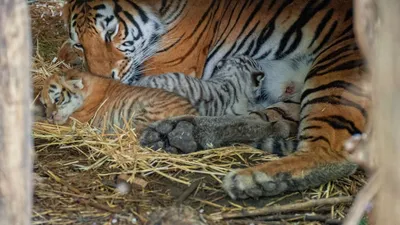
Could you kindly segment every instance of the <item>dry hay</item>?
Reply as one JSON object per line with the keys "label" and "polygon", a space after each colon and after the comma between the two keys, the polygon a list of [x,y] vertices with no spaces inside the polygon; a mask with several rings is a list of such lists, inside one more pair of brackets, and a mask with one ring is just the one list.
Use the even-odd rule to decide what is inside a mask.
{"label": "dry hay", "polygon": [[[35,188],[33,220],[35,224],[141,224],[149,220],[158,221],[149,212],[156,209],[159,221],[164,221],[172,215],[182,214],[186,220],[175,219],[168,222],[174,223],[187,221],[191,218],[207,218],[207,215],[230,211],[239,211],[246,208],[262,207],[268,205],[339,196],[350,196],[355,194],[364,182],[364,177],[362,173],[323,185],[316,189],[260,200],[234,201],[227,197],[220,187],[222,176],[233,168],[250,166],[278,158],[245,146],[237,146],[203,151],[186,155],[175,155],[140,147],[134,129],[121,130],[116,129],[117,136],[107,136],[85,124],[76,123],[70,127],[52,125],[44,123],[35,123],[33,134],[35,141]],[[36,94],[41,87],[42,82],[50,75],[59,71],[63,64],[54,60],[58,48],[67,36],[60,15],[60,6],[59,2],[39,1],[31,5],[32,30],[34,50],[32,75]],[[300,211],[296,214],[284,215],[274,221],[301,222],[307,214],[327,215],[337,219],[344,218],[348,205],[340,204],[329,207],[320,207]],[[191,206],[194,210],[176,208],[181,202]],[[230,224],[250,224],[250,220],[230,221]],[[223,221],[209,221],[210,224],[228,224]],[[257,224],[267,224],[267,222],[257,222]],[[192,213],[189,218],[185,213]],[[199,225],[203,223],[197,219]]]}

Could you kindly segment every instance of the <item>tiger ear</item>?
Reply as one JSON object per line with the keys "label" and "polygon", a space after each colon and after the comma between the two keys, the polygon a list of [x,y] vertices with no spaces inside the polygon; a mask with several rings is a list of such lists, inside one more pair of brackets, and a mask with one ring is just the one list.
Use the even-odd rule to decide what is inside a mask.
{"label": "tiger ear", "polygon": [[73,89],[77,89],[81,90],[85,87],[84,86],[82,78],[74,78],[69,80],[67,80],[66,83],[68,86],[75,88]]}
{"label": "tiger ear", "polygon": [[265,74],[262,72],[253,72],[251,75],[252,81],[255,87],[256,85],[256,87],[260,86],[261,83],[264,78]]}

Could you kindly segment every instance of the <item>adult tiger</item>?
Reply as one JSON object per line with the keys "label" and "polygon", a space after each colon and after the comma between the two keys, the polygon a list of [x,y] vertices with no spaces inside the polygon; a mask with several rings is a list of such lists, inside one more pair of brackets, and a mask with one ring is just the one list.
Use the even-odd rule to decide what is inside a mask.
{"label": "adult tiger", "polygon": [[[205,79],[209,78],[217,62],[224,57],[238,54],[250,56],[259,61],[266,73],[271,62],[288,59],[300,62],[299,71],[307,71],[301,98],[301,109],[298,134],[299,142],[295,153],[279,160],[270,162],[246,169],[232,172],[224,179],[224,188],[232,198],[241,198],[274,195],[287,191],[302,190],[354,173],[356,166],[347,161],[343,149],[343,142],[353,134],[363,132],[368,115],[369,96],[363,89],[361,68],[363,61],[356,45],[352,28],[352,2],[347,0],[239,0],[235,1],[225,0],[107,0],[85,1],[71,0],[65,5],[64,14],[68,26],[70,38],[75,47],[83,51],[89,70],[94,73],[119,79],[124,83],[128,83],[141,73],[147,75],[180,72]],[[251,117],[226,117],[189,117],[172,119],[164,121],[178,126],[180,122],[191,123],[192,127],[187,128],[187,133],[196,133],[193,138],[201,148],[207,141],[225,137],[233,133],[236,140],[251,141],[265,137],[259,132],[264,123]],[[256,113],[266,121],[269,117],[262,112]],[[283,110],[277,110],[278,114],[286,115]],[[166,139],[174,135],[159,135]],[[149,142],[144,134],[143,143]]]}

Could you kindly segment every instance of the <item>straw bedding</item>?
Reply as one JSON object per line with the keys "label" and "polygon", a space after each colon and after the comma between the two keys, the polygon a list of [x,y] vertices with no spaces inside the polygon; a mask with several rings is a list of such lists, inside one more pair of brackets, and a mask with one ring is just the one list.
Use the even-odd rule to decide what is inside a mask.
{"label": "straw bedding", "polygon": [[[268,205],[301,202],[307,199],[317,199],[338,196],[353,196],[364,183],[364,175],[359,172],[351,177],[332,182],[315,189],[266,199],[241,201],[233,201],[227,197],[220,187],[222,176],[232,168],[245,167],[271,160],[276,160],[276,157],[246,146],[238,146],[204,151],[186,155],[175,155],[140,147],[134,129],[121,130],[116,128],[117,135],[107,136],[93,129],[89,125],[76,122],[73,126],[69,127],[51,125],[46,123],[35,123],[33,133],[35,144],[35,186],[33,220],[33,224],[208,224],[283,224],[287,223],[306,224],[320,224],[316,222],[304,222],[306,215],[315,215],[328,217],[332,223],[345,216],[349,204],[342,204],[326,207],[316,207],[287,214],[261,219],[257,223],[255,218],[243,220],[212,220],[222,212],[240,211],[244,208],[251,209]],[[60,14],[61,1],[37,1],[31,5],[32,40],[34,45],[32,72],[35,93],[40,90],[42,82],[49,76],[67,65],[55,59],[58,49],[67,36]]]}

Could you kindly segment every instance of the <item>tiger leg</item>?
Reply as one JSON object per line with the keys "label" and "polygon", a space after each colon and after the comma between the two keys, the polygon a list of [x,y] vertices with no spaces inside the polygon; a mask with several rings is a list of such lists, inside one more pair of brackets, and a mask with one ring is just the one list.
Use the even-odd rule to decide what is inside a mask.
{"label": "tiger leg", "polygon": [[233,199],[276,195],[284,192],[304,190],[311,187],[315,187],[330,181],[352,174],[358,166],[348,161],[343,146],[344,142],[353,135],[364,132],[367,118],[367,108],[370,103],[370,96],[363,90],[365,80],[360,72],[361,59],[357,49],[355,50],[352,36],[349,38],[341,38],[325,49],[316,59],[314,64],[305,81],[305,86],[302,93],[300,120],[298,136],[299,142],[296,153],[286,157],[250,168],[230,172],[224,179],[223,187]]}
{"label": "tiger leg", "polygon": [[274,136],[266,135],[261,139],[252,143],[251,142],[251,146],[269,153],[274,154],[278,156],[286,156],[296,151],[298,144],[298,140],[296,136],[299,124],[300,104],[296,102],[291,101],[287,101],[283,102],[279,102],[270,106],[262,111],[254,112],[249,115],[257,116],[261,119],[268,122],[280,121],[275,129],[279,129],[283,130],[288,129],[285,127],[290,127],[291,133],[285,136]]}
{"label": "tiger leg", "polygon": [[[253,113],[248,116],[230,116],[214,117],[200,116],[196,117],[190,116],[185,116],[172,118],[154,123],[144,130],[140,140],[142,145],[148,146],[157,149],[161,148],[175,152],[189,153],[194,151],[225,146],[240,143],[245,144],[249,144],[255,147],[259,147],[268,146],[269,142],[291,137],[296,135],[298,126],[299,104],[287,102],[288,103],[281,102],[270,107],[262,113]],[[266,149],[266,151],[272,152],[272,149]]]}

